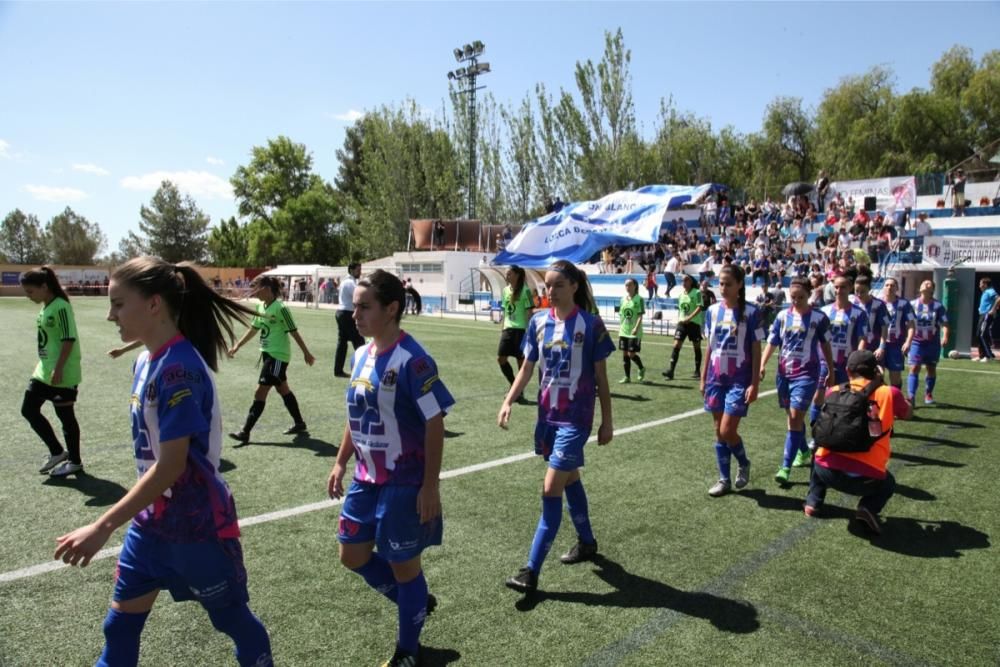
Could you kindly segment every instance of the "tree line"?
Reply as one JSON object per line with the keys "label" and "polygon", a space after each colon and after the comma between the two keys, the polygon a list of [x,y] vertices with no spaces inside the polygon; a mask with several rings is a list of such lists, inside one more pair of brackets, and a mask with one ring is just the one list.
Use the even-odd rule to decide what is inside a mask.
{"label": "tree line", "polygon": [[[954,45],[931,68],[930,88],[898,92],[892,70],[884,65],[842,79],[826,91],[815,109],[805,107],[801,98],[780,95],[766,107],[759,131],[745,134],[730,126],[714,129],[710,120],[679,108],[672,96],[663,97],[651,134],[637,122],[632,93],[631,55],[620,29],[606,34],[602,59],[575,64],[575,90],[552,93],[540,82],[517,103],[500,104],[488,93],[477,101],[477,212],[484,223],[521,222],[544,214],[548,199],[583,200],[650,183],[692,184],[715,181],[752,196],[777,195],[785,182],[814,180],[820,168],[836,180],[945,171],[998,138],[1000,121],[1000,50],[989,51],[977,62],[969,48]],[[282,135],[252,149],[249,163],[238,166],[231,178],[238,214],[213,226],[192,199],[166,180],[139,213],[138,230],[130,232],[115,251],[99,259],[105,241],[98,225],[67,209],[42,228],[35,216],[15,210],[5,218],[0,234],[0,251],[9,261],[74,263],[117,262],[144,252],[159,255],[170,261],[189,259],[224,266],[263,266],[284,263],[340,263],[386,255],[405,246],[410,218],[460,218],[465,210],[468,163],[469,119],[461,92],[452,86],[440,110],[427,112],[411,100],[371,110],[349,127],[337,156],[340,169],[331,184],[314,172],[312,154],[306,147]]]}

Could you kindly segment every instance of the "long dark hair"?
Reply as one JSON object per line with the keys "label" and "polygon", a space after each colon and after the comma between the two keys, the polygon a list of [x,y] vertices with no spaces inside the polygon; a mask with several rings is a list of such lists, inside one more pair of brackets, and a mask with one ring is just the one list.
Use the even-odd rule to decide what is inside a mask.
{"label": "long dark hair", "polygon": [[44,265],[37,268],[31,269],[22,273],[19,279],[20,285],[36,287],[46,286],[52,294],[69,302],[69,297],[63,288],[55,272],[48,265]]}
{"label": "long dark hair", "polygon": [[737,307],[735,311],[735,318],[736,322],[742,321],[746,311],[746,294],[745,273],[739,266],[730,264],[720,268],[720,278],[724,273],[739,284],[738,300]]}
{"label": "long dark hair", "polygon": [[146,297],[158,295],[164,300],[180,331],[195,347],[212,370],[216,371],[219,354],[227,349],[235,338],[231,320],[235,319],[246,326],[248,321],[247,316],[256,315],[255,311],[218,294],[205,282],[193,263],[170,264],[159,258],[146,256],[135,258],[118,267],[111,276],[114,281],[126,284]]}
{"label": "long dark hair", "polygon": [[574,302],[580,309],[593,314],[597,314],[598,312],[586,274],[582,271],[573,263],[566,260],[558,260],[550,266],[549,270],[555,271],[563,275],[572,282],[577,284],[578,288],[574,294]]}
{"label": "long dark hair", "polygon": [[511,265],[509,270],[518,278],[518,282],[516,290],[512,286],[512,297],[514,301],[520,298],[521,293],[525,286],[526,280],[526,275],[524,270],[522,267],[515,265]]}
{"label": "long dark hair", "polygon": [[401,321],[406,299],[406,293],[402,281],[396,276],[382,269],[378,269],[358,281],[357,286],[374,289],[375,300],[385,307],[396,301],[398,307],[395,319],[397,324]]}

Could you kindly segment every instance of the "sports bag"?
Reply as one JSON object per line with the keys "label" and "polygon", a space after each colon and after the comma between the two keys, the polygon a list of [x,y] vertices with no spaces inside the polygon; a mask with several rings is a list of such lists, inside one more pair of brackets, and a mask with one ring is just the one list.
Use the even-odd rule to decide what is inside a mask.
{"label": "sports bag", "polygon": [[884,435],[878,415],[877,404],[871,398],[871,394],[882,384],[872,380],[862,391],[853,391],[849,383],[841,384],[837,390],[828,395],[818,418],[811,428],[816,445],[837,452],[866,452]]}

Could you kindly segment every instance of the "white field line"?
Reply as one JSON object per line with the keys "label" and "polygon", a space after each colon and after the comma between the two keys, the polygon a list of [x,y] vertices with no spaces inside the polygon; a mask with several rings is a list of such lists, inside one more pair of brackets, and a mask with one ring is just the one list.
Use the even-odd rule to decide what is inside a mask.
{"label": "white field line", "polygon": [[[293,517],[307,513],[332,507],[341,504],[340,500],[331,499],[267,513],[239,520],[241,528]],[[448,479],[537,457],[532,451],[441,472],[440,479]],[[55,560],[0,574],[0,583],[6,583],[28,578],[70,567],[61,561]],[[700,408],[667,417],[615,430],[613,435],[620,436],[639,431],[660,426],[706,413]],[[91,562],[117,556],[122,545],[118,545],[100,550],[94,557]],[[760,398],[776,394],[776,389],[759,393]],[[596,441],[596,436],[590,436],[588,443]]]}

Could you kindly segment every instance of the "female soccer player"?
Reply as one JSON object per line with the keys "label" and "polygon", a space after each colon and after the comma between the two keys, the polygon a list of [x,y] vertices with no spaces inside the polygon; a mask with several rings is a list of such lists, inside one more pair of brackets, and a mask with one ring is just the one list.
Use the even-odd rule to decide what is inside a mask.
{"label": "female soccer player", "polygon": [[[83,468],[80,450],[80,430],[74,409],[81,377],[80,346],[72,306],[54,271],[46,266],[24,272],[20,277],[20,283],[30,301],[43,306],[37,317],[37,349],[39,359],[23,398],[21,413],[49,450],[49,455],[38,472],[60,477],[81,472]],[[46,401],[51,401],[62,427],[66,449],[60,444],[49,421],[43,416],[41,409]]]}
{"label": "female soccer player", "polygon": [[108,320],[117,324],[122,342],[141,340],[146,349],[136,361],[131,403],[131,422],[139,480],[129,492],[95,522],[57,538],[56,558],[72,565],[86,566],[119,526],[133,518],[119,556],[113,600],[103,626],[106,642],[97,665],[118,667],[138,664],[141,629],[161,589],[167,588],[176,601],[196,599],[207,611],[213,626],[234,640],[236,660],[243,666],[272,665],[268,632],[249,608],[246,575],[239,538],[240,534],[233,497],[218,471],[222,439],[221,409],[212,371],[217,370],[217,359],[233,336],[231,317],[243,321],[248,309],[215,293],[191,264],[171,265],[157,258],[138,257],[117,268],[110,280]]}
{"label": "female soccer player", "polygon": [[678,300],[678,322],[675,329],[675,339],[669,368],[661,374],[669,380],[673,380],[674,374],[680,351],[686,339],[690,339],[694,351],[695,369],[692,377],[698,379],[702,377],[701,369],[702,353],[701,347],[702,329],[704,318],[704,312],[708,305],[703,302],[703,294],[692,276],[685,274],[682,280],[682,293]]}
{"label": "female soccer player", "polygon": [[738,266],[726,265],[720,271],[719,282],[723,300],[708,309],[703,330],[708,341],[709,357],[701,376],[700,389],[704,398],[704,409],[713,415],[715,431],[715,450],[720,479],[707,491],[711,497],[719,497],[729,492],[733,485],[730,478],[731,457],[735,457],[739,465],[734,487],[742,490],[749,482],[750,464],[738,428],[741,418],[747,416],[749,404],[756,400],[759,389],[761,361],[761,341],[765,337],[760,310],[746,302],[744,273]]}
{"label": "female soccer player", "polygon": [[622,297],[619,309],[620,322],[619,337],[619,348],[623,353],[624,377],[620,380],[621,384],[631,383],[631,366],[634,361],[638,369],[638,382],[645,382],[645,370],[639,355],[641,348],[643,329],[642,319],[645,312],[644,301],[638,294],[638,283],[630,277],[625,283],[627,295]]}
{"label": "female soccer player", "polygon": [[883,352],[881,363],[889,372],[891,385],[898,389],[902,389],[901,372],[904,368],[905,358],[911,346],[914,334],[914,318],[912,306],[908,300],[899,297],[899,286],[896,278],[889,278],[885,280],[883,296],[888,314],[887,323],[887,335],[882,344]]}
{"label": "female soccer player", "polygon": [[281,285],[277,278],[269,276],[261,276],[256,281],[255,295],[263,302],[257,305],[257,313],[245,335],[226,353],[232,359],[240,348],[253,337],[256,330],[260,330],[260,347],[262,366],[254,399],[243,426],[239,431],[230,433],[229,437],[245,445],[249,443],[251,431],[265,409],[267,395],[272,387],[276,388],[293,420],[293,425],[284,431],[285,436],[307,433],[308,429],[301,415],[297,399],[288,384],[286,375],[291,356],[288,338],[293,337],[304,355],[305,362],[310,366],[316,361],[298,332],[290,312],[280,300]]}
{"label": "female soccer player", "polygon": [[936,367],[941,354],[941,347],[947,345],[949,334],[948,318],[943,304],[933,297],[935,286],[933,280],[924,280],[920,286],[920,296],[912,301],[911,305],[915,320],[915,329],[908,357],[910,372],[908,378],[907,397],[910,403],[914,404],[919,380],[920,366],[926,366],[926,371],[924,405],[934,405],[933,391],[936,381]]}
{"label": "female soccer player", "polygon": [[531,291],[526,285],[524,268],[512,265],[507,271],[505,276],[507,284],[503,290],[501,308],[503,315],[502,330],[497,353],[497,361],[504,376],[512,386],[516,375],[507,359],[512,356],[516,359],[519,369],[523,362],[523,355],[521,350],[524,333],[534,307]]}
{"label": "female soccer player", "polygon": [[542,510],[526,566],[506,581],[507,587],[529,594],[537,589],[539,572],[560,526],[562,515],[561,499],[565,490],[568,508],[578,535],[578,541],[560,560],[566,564],[584,562],[597,554],[597,545],[589,519],[588,501],[578,470],[584,465],[584,447],[592,428],[596,396],[601,405],[601,423],[598,430],[598,445],[609,444],[613,435],[612,410],[605,360],[615,349],[601,317],[593,314],[594,304],[586,275],[570,262],[559,259],[545,273],[545,286],[553,308],[536,314],[529,323],[525,339],[525,362],[498,413],[498,426],[507,429],[513,403],[528,382],[536,364],[542,360],[539,377],[538,418],[535,431],[535,451],[549,463],[543,482]]}
{"label": "female soccer player", "polygon": [[[830,323],[826,314],[809,306],[810,283],[806,278],[797,277],[792,279],[789,290],[790,308],[777,316],[772,325],[769,339],[762,356],[760,374],[763,378],[766,365],[776,348],[780,348],[779,363],[776,376],[779,406],[787,411],[787,431],[782,464],[774,478],[780,483],[787,483],[794,456],[809,456],[805,430],[805,418],[819,383],[821,351],[828,368],[834,366],[831,347],[828,339]],[[834,375],[828,373],[827,386],[832,386]]]}
{"label": "female soccer player", "polygon": [[346,494],[338,526],[339,553],[342,564],[362,576],[367,584],[397,604],[399,624],[396,651],[383,667],[411,667],[419,664],[419,637],[425,616],[434,607],[421,566],[421,553],[426,547],[441,544],[443,531],[438,478],[442,460],[445,413],[456,403],[439,377],[435,362],[413,338],[399,328],[405,301],[404,287],[397,277],[378,269],[358,283],[353,295],[354,317],[359,332],[372,341],[356,351],[346,398],[348,420],[334,467],[327,482],[331,498],[345,497],[343,479],[350,456],[357,457],[353,480]]}

